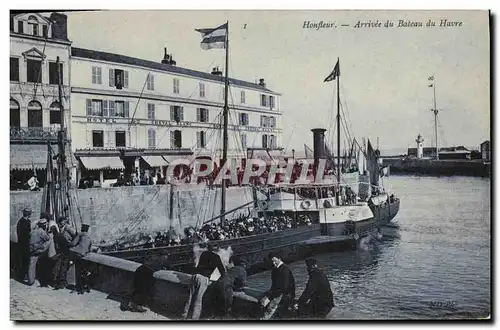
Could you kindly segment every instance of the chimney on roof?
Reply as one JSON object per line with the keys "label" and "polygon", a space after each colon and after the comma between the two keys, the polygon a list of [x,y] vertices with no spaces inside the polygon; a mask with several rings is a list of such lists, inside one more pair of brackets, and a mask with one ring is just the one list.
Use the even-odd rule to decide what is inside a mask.
{"label": "chimney on roof", "polygon": [[67,40],[68,40],[67,33],[67,16],[63,14],[54,12],[50,15],[50,19],[53,23],[51,27],[52,31],[52,38],[56,39]]}
{"label": "chimney on roof", "polygon": [[218,68],[220,67],[214,67],[212,70],[211,74],[217,75],[218,76],[222,76],[222,71]]}
{"label": "chimney on roof", "polygon": [[162,61],[160,62],[163,64],[169,64],[170,60],[170,55],[167,54],[167,49],[165,46],[164,51],[164,56]]}
{"label": "chimney on roof", "polygon": [[258,84],[263,87],[266,87],[266,84],[264,79],[262,77],[261,79],[260,77],[259,82]]}
{"label": "chimney on roof", "polygon": [[175,66],[176,65],[176,61],[173,60],[173,58],[172,54],[167,54],[167,49],[165,46],[164,51],[164,56],[161,62],[162,64],[166,64]]}

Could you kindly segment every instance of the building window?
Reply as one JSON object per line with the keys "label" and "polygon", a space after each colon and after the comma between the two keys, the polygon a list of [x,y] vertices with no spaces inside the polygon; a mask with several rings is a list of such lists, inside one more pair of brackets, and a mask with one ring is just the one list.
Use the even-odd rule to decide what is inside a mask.
{"label": "building window", "polygon": [[87,116],[98,116],[102,117],[103,115],[103,102],[100,100],[96,100],[86,99]]}
{"label": "building window", "polygon": [[274,96],[269,96],[270,106],[271,111],[275,106],[275,100]]}
{"label": "building window", "polygon": [[267,95],[261,94],[261,106],[267,106],[267,102],[268,104],[267,100],[267,98],[268,100]]}
{"label": "building window", "polygon": [[198,132],[197,133],[197,148],[205,148],[206,146],[206,132],[204,131],[200,131]]}
{"label": "building window", "polygon": [[155,119],[155,104],[152,104],[148,103],[147,106],[148,113],[147,116],[148,119],[153,120]]}
{"label": "building window", "polygon": [[262,136],[262,148],[268,148],[268,136],[264,134]]}
{"label": "building window", "polygon": [[261,116],[261,127],[274,127],[275,123],[275,118],[266,116]]}
{"label": "building window", "polygon": [[180,122],[184,120],[183,112],[183,108],[179,106],[171,106],[170,109],[170,120],[177,122]]}
{"label": "building window", "polygon": [[41,61],[37,60],[28,59],[27,62],[27,81],[30,82],[35,82],[41,83],[42,71]]}
{"label": "building window", "polygon": [[247,147],[247,137],[245,133],[241,133],[241,139],[242,149],[246,149]]}
{"label": "building window", "polygon": [[99,67],[92,67],[92,84],[102,84],[102,75],[101,68]]}
{"label": "building window", "polygon": [[155,130],[150,128],[149,130],[148,128],[148,148],[156,148],[156,134]]}
{"label": "building window", "polygon": [[126,71],[119,69],[109,69],[109,85],[110,87],[114,87],[117,89],[128,88],[128,71]]}
{"label": "building window", "polygon": [[182,131],[179,130],[175,130],[170,132],[171,134],[171,148],[182,148]]}
{"label": "building window", "polygon": [[42,25],[43,35],[44,38],[48,38],[48,26],[46,25]]}
{"label": "building window", "polygon": [[37,101],[30,101],[28,105],[28,127],[43,127],[43,123],[42,108],[41,104]]}
{"label": "building window", "polygon": [[243,126],[247,126],[248,124],[248,114],[246,113],[240,113],[239,116],[239,125]]}
{"label": "building window", "polygon": [[275,149],[276,147],[276,137],[273,135],[269,135],[269,148],[271,149]]}
{"label": "building window", "polygon": [[28,20],[28,24],[30,32],[33,36],[38,36],[38,19],[34,16],[29,16]]}
{"label": "building window", "polygon": [[103,131],[101,130],[93,130],[92,133],[92,139],[93,147],[98,147],[102,148],[104,146]]}
{"label": "building window", "polygon": [[200,97],[204,98],[205,96],[205,85],[203,83],[199,83],[199,85]]}
{"label": "building window", "polygon": [[114,110],[114,116],[117,117],[125,118],[125,102],[121,101],[115,101]]}
{"label": "building window", "polygon": [[20,110],[19,103],[16,101],[12,99],[10,101],[10,127],[20,127]]}
{"label": "building window", "polygon": [[19,58],[15,58],[11,57],[10,60],[10,81],[19,81]]}
{"label": "building window", "polygon": [[241,103],[244,104],[246,103],[245,96],[245,92],[243,89],[240,94],[241,96]]}
{"label": "building window", "polygon": [[[59,83],[59,74],[57,68],[57,63],[55,62],[50,62],[49,65],[49,84],[54,85],[60,84]],[[63,64],[61,63],[59,63],[61,77],[63,77]],[[61,84],[63,83],[61,80]]]}
{"label": "building window", "polygon": [[115,143],[116,147],[126,147],[126,138],[125,131],[116,131],[115,134]]}
{"label": "building window", "polygon": [[206,123],[209,121],[209,116],[208,109],[204,108],[197,108],[197,122],[201,122]]}
{"label": "building window", "polygon": [[173,78],[173,93],[175,94],[179,94],[180,88],[180,82],[178,78]]}
{"label": "building window", "polygon": [[147,89],[150,90],[154,90],[154,77],[153,75],[149,73],[147,77]]}
{"label": "building window", "polygon": [[21,34],[24,34],[24,22],[22,21],[18,21],[18,30],[17,32]]}
{"label": "building window", "polygon": [[57,101],[55,101],[51,103],[50,108],[50,124],[61,124],[61,120],[60,103]]}

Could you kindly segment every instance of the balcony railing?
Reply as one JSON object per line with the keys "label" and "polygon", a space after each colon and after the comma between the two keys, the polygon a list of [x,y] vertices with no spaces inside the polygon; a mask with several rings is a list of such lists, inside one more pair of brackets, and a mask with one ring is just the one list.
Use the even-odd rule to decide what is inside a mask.
{"label": "balcony railing", "polygon": [[[58,98],[58,85],[53,85],[41,83],[36,84],[31,82],[16,82],[10,81],[10,93],[12,94],[29,95],[33,95],[36,89],[37,96],[54,97]],[[67,102],[70,94],[70,87],[66,85],[62,85],[62,95]]]}
{"label": "balcony railing", "polygon": [[53,140],[57,141],[58,129],[47,127],[10,127],[10,141],[44,141]]}

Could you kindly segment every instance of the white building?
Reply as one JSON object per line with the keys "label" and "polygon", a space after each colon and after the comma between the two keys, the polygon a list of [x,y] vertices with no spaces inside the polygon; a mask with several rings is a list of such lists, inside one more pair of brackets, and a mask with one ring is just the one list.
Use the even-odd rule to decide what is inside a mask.
{"label": "white building", "polygon": [[[224,78],[217,67],[210,73],[178,67],[166,50],[162,62],[154,62],[121,55],[72,47],[71,58],[72,85],[71,90],[73,150],[86,170],[118,169],[124,166],[128,169],[145,166],[156,167],[168,165],[168,160],[183,155],[202,155],[220,159],[222,146],[222,110],[224,102]],[[281,122],[280,95],[267,88],[262,78],[258,84],[230,78],[229,153],[229,157],[246,157],[246,147],[262,147],[274,149],[280,147],[281,137]]]}
{"label": "white building", "polygon": [[[62,85],[63,104],[65,111],[65,126],[70,128],[70,68],[69,63],[71,42],[67,36],[67,16],[59,13],[45,14],[26,14],[10,14],[10,106],[11,184],[15,190],[25,183],[26,178],[32,175],[34,169],[45,169],[47,159],[47,140],[56,145],[57,141],[57,132],[60,128],[61,116],[58,100],[58,78],[56,61],[59,57],[62,74]],[[56,152],[57,146],[53,145]]]}

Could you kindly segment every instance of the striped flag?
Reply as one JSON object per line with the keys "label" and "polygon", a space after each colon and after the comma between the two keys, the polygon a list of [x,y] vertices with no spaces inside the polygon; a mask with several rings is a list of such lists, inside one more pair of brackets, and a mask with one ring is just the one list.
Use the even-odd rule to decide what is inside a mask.
{"label": "striped flag", "polygon": [[325,78],[324,82],[328,82],[336,79],[336,77],[340,76],[339,60],[338,60],[334,68],[334,69],[330,75]]}
{"label": "striped flag", "polygon": [[430,76],[428,79],[429,81],[433,81],[434,80],[434,76]]}
{"label": "striped flag", "polygon": [[226,23],[216,28],[196,29],[196,31],[202,34],[201,48],[206,50],[216,48],[226,49],[226,43],[228,23]]}

